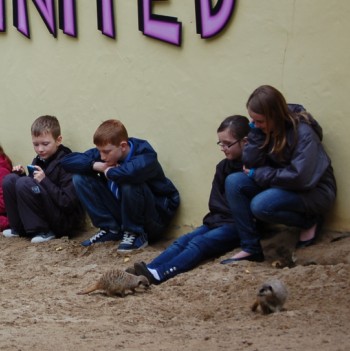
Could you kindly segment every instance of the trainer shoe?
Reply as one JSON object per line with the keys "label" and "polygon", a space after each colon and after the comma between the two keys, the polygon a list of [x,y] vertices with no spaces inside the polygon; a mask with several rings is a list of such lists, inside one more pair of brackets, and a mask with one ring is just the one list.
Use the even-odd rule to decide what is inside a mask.
{"label": "trainer shoe", "polygon": [[48,241],[56,238],[54,233],[50,231],[47,233],[42,233],[38,234],[31,239],[31,243],[40,243]]}
{"label": "trainer shoe", "polygon": [[117,249],[118,252],[130,252],[136,250],[138,250],[144,248],[148,245],[147,235],[145,233],[139,234],[132,233],[130,232],[124,232],[123,238]]}
{"label": "trainer shoe", "polygon": [[138,276],[142,275],[146,277],[148,280],[150,284],[152,284],[157,285],[161,283],[161,281],[156,279],[153,275],[149,270],[145,262],[135,262],[134,265],[135,274]]}
{"label": "trainer shoe", "polygon": [[122,239],[122,233],[120,232],[116,232],[108,231],[101,229],[96,233],[96,234],[89,239],[86,240],[81,243],[82,246],[89,246],[96,243],[100,243],[110,241],[117,241]]}
{"label": "trainer shoe", "polygon": [[19,235],[15,230],[11,229],[4,229],[2,233],[4,237],[8,238],[13,237],[19,237]]}

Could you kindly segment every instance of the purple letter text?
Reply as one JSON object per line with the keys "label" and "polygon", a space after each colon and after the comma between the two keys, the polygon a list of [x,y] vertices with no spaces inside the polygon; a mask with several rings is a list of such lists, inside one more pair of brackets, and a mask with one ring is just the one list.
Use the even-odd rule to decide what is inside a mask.
{"label": "purple letter text", "polygon": [[196,13],[197,33],[201,35],[202,38],[210,38],[214,36],[223,30],[232,16],[235,4],[235,0],[218,0],[216,5],[212,8],[212,0],[195,0],[196,9]]}
{"label": "purple letter text", "polygon": [[139,30],[143,32],[144,35],[169,43],[174,45],[181,46],[182,29],[182,23],[177,21],[177,18],[173,17],[152,14],[152,0],[138,0],[139,22]]}

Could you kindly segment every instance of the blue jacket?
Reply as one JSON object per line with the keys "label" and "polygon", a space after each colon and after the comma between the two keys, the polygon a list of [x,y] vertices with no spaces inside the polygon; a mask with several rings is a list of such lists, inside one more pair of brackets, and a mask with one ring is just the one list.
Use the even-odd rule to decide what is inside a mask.
{"label": "blue jacket", "polygon": [[[133,151],[130,158],[126,161],[122,162],[119,167],[114,167],[108,170],[107,177],[120,185],[125,184],[135,184],[146,183],[151,190],[155,198],[157,208],[165,221],[170,221],[179,205],[180,201],[179,192],[171,181],[166,177],[160,164],[157,158],[157,154],[150,144],[145,140],[134,138],[129,138],[129,142],[133,143]],[[92,148],[83,153],[74,152],[68,155],[63,159],[61,164],[66,171],[73,173],[97,175],[97,172],[92,169],[93,162],[102,162],[98,148]],[[99,175],[104,177],[104,173]]]}

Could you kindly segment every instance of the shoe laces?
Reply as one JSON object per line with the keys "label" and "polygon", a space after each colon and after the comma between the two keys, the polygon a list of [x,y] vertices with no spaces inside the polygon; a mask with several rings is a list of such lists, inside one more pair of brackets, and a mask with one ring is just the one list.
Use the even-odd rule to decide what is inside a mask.
{"label": "shoe laces", "polygon": [[134,241],[136,237],[136,235],[131,233],[124,233],[123,238],[121,244],[133,245]]}
{"label": "shoe laces", "polygon": [[94,235],[94,236],[90,238],[90,241],[93,242],[97,240],[106,234],[106,231],[104,230],[100,230],[99,232]]}
{"label": "shoe laces", "polygon": [[37,235],[45,239],[53,235],[50,233],[44,233],[39,235]]}

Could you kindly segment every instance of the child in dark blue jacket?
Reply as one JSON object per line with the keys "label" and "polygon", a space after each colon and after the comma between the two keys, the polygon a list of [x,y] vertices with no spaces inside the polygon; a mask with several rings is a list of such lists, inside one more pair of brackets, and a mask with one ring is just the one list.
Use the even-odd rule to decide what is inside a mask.
{"label": "child in dark blue jacket", "polygon": [[143,248],[148,245],[148,239],[154,239],[160,236],[173,217],[179,205],[179,193],[173,184],[165,175],[154,150],[147,141],[129,137],[126,128],[120,121],[112,119],[104,122],[97,128],[93,138],[96,148],[90,149],[83,153],[72,153],[63,159],[62,166],[68,171],[74,173],[73,181],[79,197],[91,219],[93,225],[100,230],[89,239],[82,242],[82,246],[89,246],[96,243],[123,239],[118,247],[118,252],[127,252]]}

